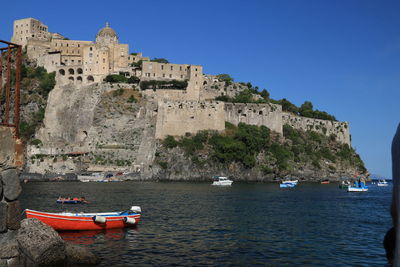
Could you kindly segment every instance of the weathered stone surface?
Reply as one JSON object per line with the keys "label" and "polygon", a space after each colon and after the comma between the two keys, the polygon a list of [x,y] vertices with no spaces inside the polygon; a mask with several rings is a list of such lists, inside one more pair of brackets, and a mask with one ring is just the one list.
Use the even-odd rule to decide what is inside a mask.
{"label": "weathered stone surface", "polygon": [[2,200],[3,194],[3,184],[1,174],[0,175],[0,202]]}
{"label": "weathered stone surface", "polygon": [[66,256],[65,243],[54,229],[38,220],[33,218],[29,219],[25,219],[21,221],[21,227],[18,231],[17,238],[21,253],[32,261],[37,265],[52,266],[61,266],[65,264]]}
{"label": "weathered stone surface", "polygon": [[18,267],[22,266],[20,261],[19,257],[15,257],[15,258],[8,259],[7,261],[8,267]]}
{"label": "weathered stone surface", "polygon": [[20,228],[21,215],[22,211],[21,208],[20,203],[17,199],[16,201],[8,202],[7,205],[7,228],[12,230],[16,230]]}
{"label": "weathered stone surface", "polygon": [[8,170],[4,170],[1,174],[3,183],[3,190],[4,196],[8,201],[12,201],[17,199],[20,194],[22,190],[19,180],[18,175],[18,171],[15,169],[6,169]]}
{"label": "weathered stone surface", "polygon": [[0,259],[0,267],[8,267],[7,260],[4,259]]}
{"label": "weathered stone surface", "polygon": [[99,261],[97,257],[91,252],[86,248],[78,245],[67,242],[66,243],[66,252],[67,256],[68,264],[73,266],[78,265],[85,265],[83,266],[92,265],[96,265]]}
{"label": "weathered stone surface", "polygon": [[7,240],[3,240],[1,243],[0,250],[0,258],[2,259],[6,259],[10,258],[17,257],[19,256],[18,245],[18,244],[15,238]]}
{"label": "weathered stone surface", "polygon": [[8,259],[13,257],[17,257],[19,254],[18,248],[18,244],[16,240],[16,231],[11,231],[6,232],[0,235],[0,259]]}
{"label": "weathered stone surface", "polygon": [[0,233],[6,231],[7,229],[7,224],[6,226],[7,220],[7,206],[6,202],[0,202]]}
{"label": "weathered stone surface", "polygon": [[12,130],[12,128],[3,126],[0,126],[0,146],[1,150],[0,157],[0,167],[7,167],[14,166],[15,156],[15,141],[14,136]]}

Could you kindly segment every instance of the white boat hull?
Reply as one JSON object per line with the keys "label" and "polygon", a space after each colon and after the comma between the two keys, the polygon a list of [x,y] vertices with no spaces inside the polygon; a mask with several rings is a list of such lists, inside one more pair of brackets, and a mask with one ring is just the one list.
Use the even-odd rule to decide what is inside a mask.
{"label": "white boat hull", "polygon": [[224,180],[226,181],[215,181],[211,184],[213,185],[220,186],[231,186],[233,182],[234,181],[228,180]]}
{"label": "white boat hull", "polygon": [[348,187],[347,191],[350,192],[364,192],[368,191],[368,188],[364,188],[352,187]]}

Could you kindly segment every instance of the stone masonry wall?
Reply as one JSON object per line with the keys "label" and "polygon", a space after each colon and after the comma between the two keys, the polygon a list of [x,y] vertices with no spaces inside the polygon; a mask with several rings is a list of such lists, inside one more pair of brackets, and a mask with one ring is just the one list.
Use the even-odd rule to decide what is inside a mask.
{"label": "stone masonry wall", "polygon": [[351,140],[349,130],[349,126],[348,122],[344,122],[325,120],[315,119],[304,117],[297,116],[283,111],[282,116],[282,120],[283,124],[287,124],[291,126],[296,129],[299,129],[305,131],[311,130],[329,136],[333,134],[336,136],[336,140],[342,143],[347,144],[351,147]]}
{"label": "stone masonry wall", "polygon": [[168,135],[177,136],[185,135],[185,133],[196,133],[201,130],[213,130],[222,131],[225,129],[224,108],[224,103],[216,101],[209,102],[187,101],[180,101],[162,100],[158,102],[158,108],[156,132],[156,138],[161,139]]}
{"label": "stone masonry wall", "polygon": [[16,230],[20,229],[21,211],[22,213],[18,198],[22,190],[19,182],[18,171],[15,166],[16,154],[16,141],[13,135],[13,130],[12,128],[0,126],[0,208],[0,266],[18,266],[18,258],[19,254],[17,241],[15,240]]}
{"label": "stone masonry wall", "polygon": [[229,103],[225,103],[225,121],[229,122],[233,124],[237,125],[242,122],[247,124],[260,126],[263,125],[276,132],[282,134],[282,108],[280,105],[270,104],[257,104]]}

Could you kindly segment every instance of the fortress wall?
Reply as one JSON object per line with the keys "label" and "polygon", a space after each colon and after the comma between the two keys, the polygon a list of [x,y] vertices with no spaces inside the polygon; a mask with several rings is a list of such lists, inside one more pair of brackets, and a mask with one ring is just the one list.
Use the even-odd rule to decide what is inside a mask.
{"label": "fortress wall", "polygon": [[349,126],[348,122],[342,122],[326,120],[316,119],[304,117],[297,116],[287,112],[283,112],[282,118],[283,124],[287,124],[291,126],[296,129],[299,129],[305,131],[311,130],[329,136],[332,134],[336,135],[336,140],[342,143],[347,144],[351,147],[351,142],[349,130]]}
{"label": "fortress wall", "polygon": [[225,129],[224,108],[224,103],[216,101],[211,102],[183,101],[161,100],[158,103],[158,109],[156,129],[156,138],[160,139],[164,138],[168,135],[175,136],[182,136],[188,132],[194,134],[202,130],[213,130],[222,131]]}
{"label": "fortress wall", "polygon": [[225,103],[225,120],[237,126],[240,122],[248,124],[260,126],[263,125],[267,127],[271,130],[276,132],[282,134],[282,109],[281,105],[270,104],[232,103]]}
{"label": "fortress wall", "polygon": [[166,99],[183,101],[184,100],[188,100],[188,95],[186,90],[167,90],[162,89],[154,91],[153,89],[148,89],[140,91],[146,96],[157,100],[160,99]]}

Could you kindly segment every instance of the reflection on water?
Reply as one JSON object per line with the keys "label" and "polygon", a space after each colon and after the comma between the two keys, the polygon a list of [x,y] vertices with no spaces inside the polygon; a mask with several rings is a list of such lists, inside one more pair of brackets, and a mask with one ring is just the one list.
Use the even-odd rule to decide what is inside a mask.
{"label": "reflection on water", "polygon": [[[292,189],[280,189],[278,184],[235,184],[231,187],[224,188],[214,187],[207,183],[158,183],[154,182],[92,183],[69,182],[71,183],[29,183],[24,185],[21,201],[24,208],[55,212],[63,210],[93,212],[118,211],[126,210],[133,205],[141,205],[143,212],[141,221],[137,228],[125,229],[113,229],[105,231],[65,232],[60,233],[65,240],[87,246],[102,258],[102,266],[157,265],[211,265],[218,266],[233,265],[302,266],[382,266],[385,262],[384,251],[381,244],[386,230],[390,227],[389,206],[392,187],[382,188],[371,185],[368,193],[349,193],[339,189],[337,184],[324,185],[303,183]],[[84,196],[91,202],[87,205],[59,205],[54,202],[59,195]]]}
{"label": "reflection on water", "polygon": [[127,229],[108,229],[106,230],[101,230],[79,231],[65,231],[59,232],[60,236],[65,240],[77,244],[89,245],[95,243],[97,239],[101,238],[109,242],[117,241],[125,239],[127,235]]}

